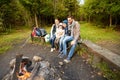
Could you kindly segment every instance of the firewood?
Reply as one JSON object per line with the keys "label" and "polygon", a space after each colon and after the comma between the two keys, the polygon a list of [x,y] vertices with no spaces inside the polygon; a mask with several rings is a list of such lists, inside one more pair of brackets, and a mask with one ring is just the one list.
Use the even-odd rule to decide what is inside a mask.
{"label": "firewood", "polygon": [[18,80],[17,76],[17,72],[18,74],[20,69],[20,65],[22,58],[23,54],[17,54],[16,56],[15,69],[14,71],[12,80]]}
{"label": "firewood", "polygon": [[35,76],[40,66],[41,65],[37,62],[36,62],[32,71],[31,74],[30,78],[26,79],[29,80],[33,80],[33,79]]}

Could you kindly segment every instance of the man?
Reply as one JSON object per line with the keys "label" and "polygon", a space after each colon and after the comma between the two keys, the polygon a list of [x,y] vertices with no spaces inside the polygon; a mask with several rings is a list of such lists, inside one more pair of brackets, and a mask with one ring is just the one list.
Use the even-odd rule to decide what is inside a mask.
{"label": "man", "polygon": [[[65,36],[65,37],[62,42],[63,42],[63,49],[62,53],[64,54],[60,55],[60,58],[63,58],[65,56],[67,56],[67,58],[63,60],[65,61],[63,62],[69,63],[71,58],[72,57],[75,50],[76,45],[80,34],[80,26],[78,22],[74,20],[72,16],[70,16],[66,19],[68,19],[68,31],[69,35],[67,36]],[[67,43],[70,42],[71,43],[71,47],[69,52],[68,55],[68,57],[67,54]]]}
{"label": "man", "polygon": [[50,36],[51,49],[51,53],[52,52],[56,49],[55,48],[54,42],[56,37],[55,34],[59,26],[59,20],[57,19],[55,19],[55,24],[52,25],[51,32],[51,36],[50,34],[51,38]]}

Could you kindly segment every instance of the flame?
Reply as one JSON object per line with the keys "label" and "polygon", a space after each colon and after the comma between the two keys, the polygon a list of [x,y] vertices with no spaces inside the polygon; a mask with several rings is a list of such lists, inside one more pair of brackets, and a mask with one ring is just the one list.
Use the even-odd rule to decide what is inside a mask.
{"label": "flame", "polygon": [[18,80],[25,80],[31,76],[31,72],[28,72],[25,68],[25,63],[23,63],[25,62],[21,63],[20,67],[20,71],[22,75],[20,75],[17,73]]}
{"label": "flame", "polygon": [[25,80],[31,76],[31,73],[26,71],[25,72],[24,70],[23,75],[19,76],[18,74],[17,76],[19,80]]}

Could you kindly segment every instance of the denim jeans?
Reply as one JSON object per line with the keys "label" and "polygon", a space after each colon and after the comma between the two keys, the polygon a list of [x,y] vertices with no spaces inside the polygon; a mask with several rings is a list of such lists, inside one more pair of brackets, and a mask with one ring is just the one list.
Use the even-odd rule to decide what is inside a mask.
{"label": "denim jeans", "polygon": [[[67,55],[67,42],[69,42],[73,40],[73,37],[71,36],[65,36],[65,38],[64,38],[62,43],[63,47],[63,51],[62,51],[64,55]],[[67,58],[70,59],[72,58],[70,57],[72,57],[75,50],[76,44],[75,42],[74,46],[73,44],[70,50]]]}
{"label": "denim jeans", "polygon": [[54,42],[56,38],[56,36],[54,34],[53,37],[50,38],[51,48],[54,48],[55,47]]}
{"label": "denim jeans", "polygon": [[59,45],[59,52],[62,52],[63,48],[63,41],[65,37],[66,36],[64,36],[60,38]]}

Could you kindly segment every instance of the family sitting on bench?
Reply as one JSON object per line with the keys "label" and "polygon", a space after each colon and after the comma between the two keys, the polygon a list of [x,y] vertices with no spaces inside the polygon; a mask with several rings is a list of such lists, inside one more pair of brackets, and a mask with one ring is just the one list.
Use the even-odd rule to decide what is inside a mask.
{"label": "family sitting on bench", "polygon": [[[66,21],[65,19],[61,24],[58,19],[55,19],[55,24],[52,25],[51,32],[50,42],[51,44],[51,51],[52,53],[55,49],[55,44],[53,43],[57,40],[59,43],[59,53],[58,57],[61,58],[65,58],[66,56],[66,59],[64,59],[64,62],[69,63],[74,53],[77,43],[78,40],[80,35],[80,26],[78,22],[74,20],[75,19],[71,16],[69,16]],[[69,53],[67,51],[67,45],[69,41],[71,45],[71,47]]]}

